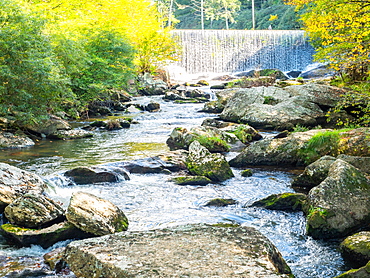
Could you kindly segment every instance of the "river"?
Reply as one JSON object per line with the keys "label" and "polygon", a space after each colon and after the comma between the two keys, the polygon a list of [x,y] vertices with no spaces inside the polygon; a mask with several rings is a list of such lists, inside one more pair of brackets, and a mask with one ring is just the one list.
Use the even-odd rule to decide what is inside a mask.
{"label": "river", "polygon": [[[120,207],[129,219],[129,230],[143,230],[163,228],[190,223],[234,223],[255,227],[271,240],[280,251],[297,278],[322,278],[335,277],[343,272],[344,263],[337,249],[338,243],[311,239],[305,235],[305,218],[301,212],[293,212],[271,211],[260,208],[245,207],[245,205],[274,193],[295,192],[290,186],[294,173],[291,169],[255,168],[253,177],[242,177],[239,169],[233,169],[235,177],[219,184],[211,184],[203,187],[193,186],[179,186],[170,181],[167,174],[131,174],[129,180],[111,184],[107,183],[79,186],[68,186],[63,174],[67,170],[80,166],[103,164],[110,165],[124,161],[147,157],[169,151],[165,142],[173,128],[180,126],[189,128],[201,124],[203,120],[217,115],[196,112],[202,108],[204,104],[176,104],[172,102],[166,102],[158,97],[138,97],[134,102],[146,102],[153,100],[161,104],[161,111],[153,113],[144,112],[131,115],[140,123],[131,126],[131,128],[114,131],[96,131],[93,138],[65,141],[40,140],[33,148],[12,150],[1,150],[0,157],[1,161],[35,173],[43,177],[52,187],[48,192],[53,198],[62,201],[66,207],[71,194],[76,191],[86,191],[111,201]],[[0,256],[40,256],[54,247],[45,250],[38,246],[27,248],[15,248],[9,245],[0,236]],[[222,208],[203,206],[208,200],[219,197],[236,199],[238,204]],[[66,242],[56,244],[60,246],[68,243]],[[74,123],[79,126],[87,123]]]}

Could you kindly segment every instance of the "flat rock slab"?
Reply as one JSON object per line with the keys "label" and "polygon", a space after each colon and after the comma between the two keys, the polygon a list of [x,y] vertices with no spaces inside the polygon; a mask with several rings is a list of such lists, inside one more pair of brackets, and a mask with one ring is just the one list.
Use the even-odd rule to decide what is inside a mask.
{"label": "flat rock slab", "polygon": [[139,232],[123,232],[105,236],[72,242],[66,247],[65,259],[77,277],[103,278],[144,277],[234,277],[261,277],[266,278],[291,277],[289,268],[274,245],[258,231],[249,227],[222,227],[199,224],[183,226],[170,229]]}

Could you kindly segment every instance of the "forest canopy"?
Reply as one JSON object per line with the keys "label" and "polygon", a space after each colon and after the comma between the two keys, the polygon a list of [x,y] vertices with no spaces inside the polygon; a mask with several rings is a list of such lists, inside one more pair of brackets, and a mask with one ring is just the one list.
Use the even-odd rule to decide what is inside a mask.
{"label": "forest canopy", "polygon": [[0,116],[10,118],[24,123],[38,120],[53,112],[64,111],[75,117],[85,110],[89,102],[103,98],[114,90],[124,89],[128,81],[134,74],[154,71],[158,65],[174,57],[175,47],[167,28],[163,28],[163,24],[155,6],[148,0],[103,0],[99,1],[73,0],[34,0],[30,1],[14,0],[0,0]]}

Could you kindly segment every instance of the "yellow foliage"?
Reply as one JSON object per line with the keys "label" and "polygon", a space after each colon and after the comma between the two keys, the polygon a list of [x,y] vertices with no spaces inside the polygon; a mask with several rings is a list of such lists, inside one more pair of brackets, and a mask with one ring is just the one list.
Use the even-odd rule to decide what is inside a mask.
{"label": "yellow foliage", "polygon": [[[138,66],[138,71],[145,71],[150,70],[150,68],[168,60],[174,59],[175,48],[168,29],[163,29],[159,14],[155,5],[150,0],[50,0],[46,1],[40,0],[34,0],[32,8],[43,11],[49,22],[55,23],[50,25],[50,33],[57,28],[64,30],[71,39],[83,39],[83,36],[95,30],[111,30],[119,33],[126,37],[137,50],[136,63]],[[146,64],[150,61],[151,65]]]}
{"label": "yellow foliage", "polygon": [[301,18],[305,25],[305,29],[308,33],[317,50],[315,57],[318,61],[329,62],[333,68],[345,71],[350,71],[362,74],[362,78],[368,73],[370,62],[370,1],[344,0],[287,0],[288,4],[294,5],[300,8],[306,8]]}
{"label": "yellow foliage", "polygon": [[277,19],[278,19],[278,15],[270,15],[269,21],[273,21]]}

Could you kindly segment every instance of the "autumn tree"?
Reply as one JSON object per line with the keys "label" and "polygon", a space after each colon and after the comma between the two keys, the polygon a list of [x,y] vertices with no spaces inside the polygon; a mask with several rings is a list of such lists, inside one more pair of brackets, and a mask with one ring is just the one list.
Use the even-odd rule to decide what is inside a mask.
{"label": "autumn tree", "polygon": [[352,80],[363,80],[369,77],[370,73],[370,1],[366,0],[287,0],[290,5],[294,5],[298,8],[306,8],[301,18],[313,43],[317,50],[315,57],[317,61],[328,63],[335,69],[342,73],[346,73]]}
{"label": "autumn tree", "polygon": [[225,28],[229,30],[229,23],[231,23],[235,22],[234,17],[235,14],[240,8],[241,3],[237,0],[207,0],[205,6],[205,10],[206,18],[212,21],[213,23],[213,20],[217,20],[222,19],[225,21]]}

